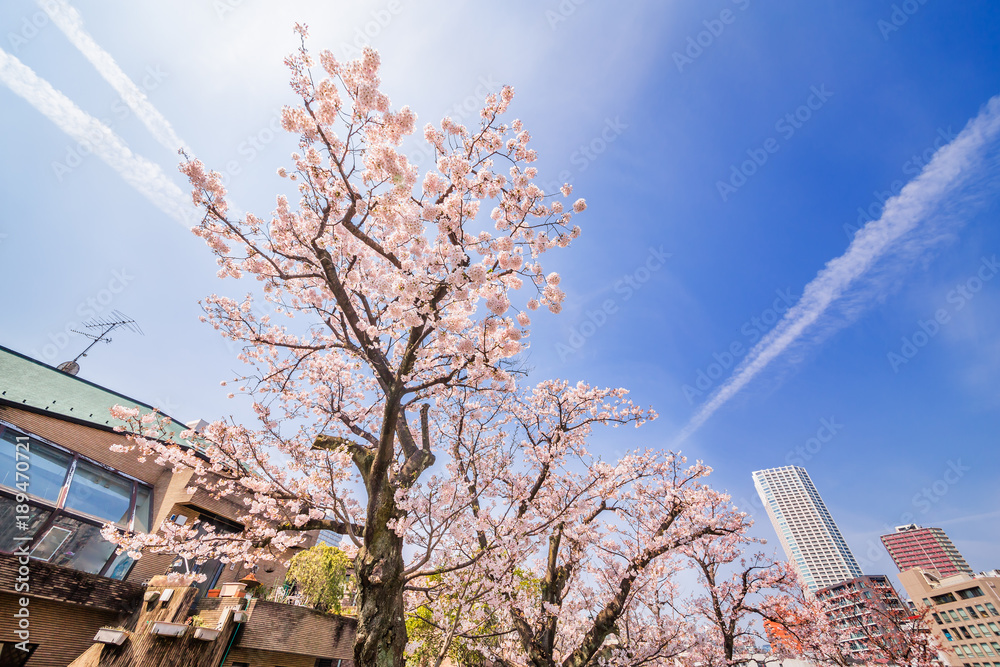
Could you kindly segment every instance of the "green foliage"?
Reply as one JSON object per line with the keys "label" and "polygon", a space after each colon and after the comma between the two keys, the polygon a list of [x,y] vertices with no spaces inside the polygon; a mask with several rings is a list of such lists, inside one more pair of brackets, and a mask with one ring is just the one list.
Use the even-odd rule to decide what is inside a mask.
{"label": "green foliage", "polygon": [[339,613],[347,581],[347,571],[352,565],[351,560],[338,548],[322,544],[307,549],[297,554],[291,559],[289,569],[286,575],[287,580],[296,584],[298,592],[302,594],[309,604],[328,612]]}

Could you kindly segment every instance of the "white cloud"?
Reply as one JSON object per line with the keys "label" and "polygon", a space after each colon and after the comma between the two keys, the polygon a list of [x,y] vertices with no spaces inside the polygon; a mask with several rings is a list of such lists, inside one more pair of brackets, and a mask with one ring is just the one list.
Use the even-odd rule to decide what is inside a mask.
{"label": "white cloud", "polygon": [[82,18],[77,10],[63,0],[37,0],[38,5],[42,8],[76,48],[86,57],[102,76],[119,94],[124,102],[132,109],[136,116],[149,130],[160,144],[172,151],[187,147],[186,143],[175,133],[170,123],[149,101],[145,94],[124,72],[109,53],[99,46],[84,28]]}
{"label": "white cloud", "polygon": [[933,219],[946,203],[946,199],[974,177],[984,158],[984,150],[1000,135],[1000,95],[988,101],[982,110],[951,143],[941,148],[918,176],[905,186],[899,195],[888,200],[880,218],[865,225],[856,235],[845,253],[829,262],[803,290],[803,296],[750,352],[733,373],[687,423],[675,440],[679,444],[693,433],[775,359],[784,352],[825,315],[832,304],[840,300],[850,302],[850,311],[858,311],[858,293],[871,295],[871,290],[859,282],[886,256],[898,253],[911,257],[940,239],[934,229]]}
{"label": "white cloud", "polygon": [[0,80],[15,93],[23,98],[71,137],[88,148],[98,157],[120,174],[126,182],[164,212],[188,228],[197,222],[198,216],[189,197],[167,177],[158,165],[132,152],[123,140],[105,125],[79,108],[76,104],[15,57],[0,49]]}

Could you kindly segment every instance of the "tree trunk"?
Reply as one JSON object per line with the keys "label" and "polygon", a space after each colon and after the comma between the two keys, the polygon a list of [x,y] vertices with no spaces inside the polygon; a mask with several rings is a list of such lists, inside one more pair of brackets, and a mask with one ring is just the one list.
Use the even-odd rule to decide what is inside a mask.
{"label": "tree trunk", "polygon": [[403,667],[405,663],[404,652],[407,641],[402,590],[404,564],[402,550],[404,541],[386,524],[399,515],[389,483],[383,483],[379,491],[370,500],[367,524],[365,528],[364,545],[359,551],[355,565],[360,591],[357,634],[354,650],[356,667]]}

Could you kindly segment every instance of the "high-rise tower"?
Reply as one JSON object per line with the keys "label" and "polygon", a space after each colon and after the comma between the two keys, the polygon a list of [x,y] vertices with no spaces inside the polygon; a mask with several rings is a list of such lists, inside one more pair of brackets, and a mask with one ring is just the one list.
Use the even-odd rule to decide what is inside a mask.
{"label": "high-rise tower", "polygon": [[788,558],[794,565],[811,591],[820,589],[863,576],[861,569],[805,469],[797,466],[787,466],[753,472],[755,485]]}
{"label": "high-rise tower", "polygon": [[935,570],[941,578],[948,577],[961,573],[972,575],[973,571],[943,530],[939,528],[923,528],[914,524],[896,527],[895,532],[881,537],[884,546],[901,572],[917,567],[927,570]]}

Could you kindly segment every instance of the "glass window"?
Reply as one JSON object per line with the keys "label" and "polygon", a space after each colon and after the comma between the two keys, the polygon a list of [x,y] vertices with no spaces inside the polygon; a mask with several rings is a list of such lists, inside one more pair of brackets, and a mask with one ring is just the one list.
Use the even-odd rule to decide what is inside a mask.
{"label": "glass window", "polygon": [[975,624],[970,624],[969,629],[973,636],[977,638],[981,637],[981,635],[978,629]]}
{"label": "glass window", "polygon": [[19,527],[14,519],[18,514],[16,508],[17,503],[14,499],[4,496],[0,496],[0,516],[11,518],[0,522],[0,551],[12,552],[20,545],[25,543],[14,539],[15,537],[28,536],[33,537],[38,530],[50,515],[50,511],[29,505],[28,519],[24,527]]}
{"label": "glass window", "polygon": [[127,528],[130,515],[131,497],[133,485],[131,481],[80,459],[73,475],[65,505],[69,509],[113,522],[123,528]]}
{"label": "glass window", "polygon": [[[28,444],[27,459],[28,467],[22,473],[28,475],[28,494],[55,503],[62,488],[71,459],[69,455],[34,440],[27,441],[23,440],[19,442]],[[17,477],[17,461],[25,462],[25,453],[22,445],[20,458],[16,453],[17,437],[25,437],[11,429],[5,429],[0,437],[0,484],[12,489],[16,489]]]}
{"label": "glass window", "polygon": [[984,624],[978,624],[979,629],[980,629],[983,634],[983,636],[989,637],[991,634],[987,628]]}
{"label": "glass window", "polygon": [[932,616],[936,623],[941,624],[942,624],[942,622],[936,612],[932,612]]}
{"label": "glass window", "polygon": [[134,530],[140,532],[149,532],[151,521],[151,499],[152,493],[150,488],[138,484],[136,499]]}
{"label": "glass window", "polygon": [[953,639],[951,634],[948,629],[944,629],[942,632],[945,638],[949,641],[953,641]]}
{"label": "glass window", "polygon": [[975,611],[970,605],[966,608],[972,619],[978,618],[978,616]]}
{"label": "glass window", "polygon": [[970,646],[978,658],[979,657],[984,657],[984,653],[978,644],[972,644],[968,646]]}
{"label": "glass window", "polygon": [[954,622],[958,622],[961,620],[957,615],[954,610],[949,610],[949,615],[950,613],[951,618]]}
{"label": "glass window", "polygon": [[1000,655],[1000,643],[996,642],[992,642],[990,643],[995,652],[999,655]]}
{"label": "glass window", "polygon": [[997,624],[992,622],[988,623],[990,629],[992,630],[994,634],[1000,636],[1000,628],[998,628]]}
{"label": "glass window", "polygon": [[993,651],[987,643],[982,643],[981,645],[986,654],[991,656],[995,655]]}
{"label": "glass window", "polygon": [[98,526],[88,524],[68,516],[59,516],[41,539],[32,550],[32,557],[58,565],[94,574],[101,571],[115,550],[115,545],[103,539]]}
{"label": "glass window", "polygon": [[964,657],[964,649],[962,645],[956,645],[955,650],[956,654],[961,657]]}
{"label": "glass window", "polygon": [[112,562],[107,568],[105,576],[117,580],[124,580],[135,561],[125,551],[116,556]]}
{"label": "glass window", "polygon": [[963,636],[967,639],[972,639],[972,637],[969,633],[969,631],[964,627],[966,626],[959,626],[959,629]]}
{"label": "glass window", "polygon": [[967,614],[963,608],[957,608],[956,610],[962,620],[969,620]]}
{"label": "glass window", "polygon": [[1000,615],[997,611],[997,610],[992,603],[987,602],[985,605],[992,615],[996,616]]}

